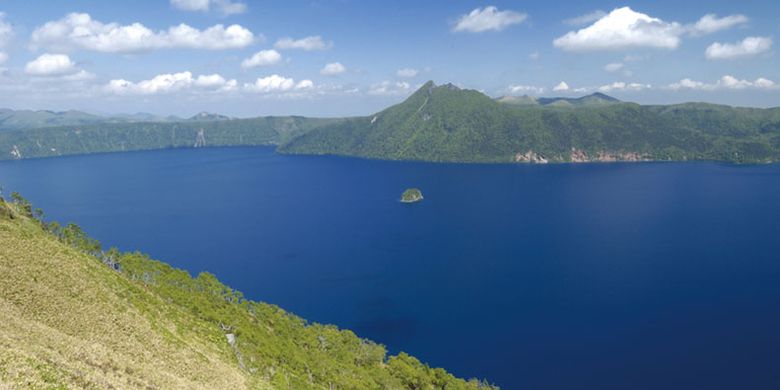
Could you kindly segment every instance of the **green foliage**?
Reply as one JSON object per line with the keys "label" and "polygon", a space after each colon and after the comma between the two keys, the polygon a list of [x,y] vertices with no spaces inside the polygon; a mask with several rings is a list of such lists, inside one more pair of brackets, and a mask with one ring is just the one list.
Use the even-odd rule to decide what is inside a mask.
{"label": "green foliage", "polygon": [[401,197],[401,201],[404,202],[414,202],[424,199],[420,190],[416,188],[412,188],[404,191]]}
{"label": "green foliage", "polygon": [[[247,119],[200,121],[120,123],[103,123],[73,126],[34,128],[0,132],[0,160],[19,158],[46,157],[81,154],[176,148],[191,148],[197,144],[199,131],[203,131],[206,146],[244,146],[275,145],[285,142],[318,126],[336,122],[336,119],[303,118],[304,117],[266,117]],[[15,154],[17,149],[21,157]]]}
{"label": "green foliage", "polygon": [[[44,223],[36,220],[35,224],[63,243],[91,256],[115,270],[120,277],[159,297],[154,300],[127,289],[117,290],[138,310],[152,320],[162,313],[167,313],[165,320],[173,323],[178,328],[207,333],[217,350],[228,345],[228,334],[233,335],[235,342],[231,347],[236,363],[245,374],[258,383],[269,383],[276,388],[293,389],[494,389],[486,383],[478,380],[465,381],[457,378],[442,369],[433,369],[404,353],[388,358],[384,346],[359,337],[349,330],[342,330],[332,325],[312,324],[273,305],[247,300],[242,293],[223,284],[212,274],[204,272],[193,278],[189,273],[152,259],[140,252],[122,253],[114,247],[103,252],[100,243],[90,237],[79,227],[73,223],[63,226],[56,222]],[[17,194],[14,198],[14,207],[32,209],[32,205]]]}
{"label": "green foliage", "polygon": [[780,160],[780,108],[770,109],[739,108],[706,104],[687,104],[667,106],[645,106],[617,101],[605,95],[596,94],[577,99],[501,99],[497,102],[476,91],[461,90],[449,85],[437,87],[429,82],[405,101],[374,115],[326,125],[304,134],[281,146],[280,151],[290,153],[343,155],[382,159],[454,162],[512,162],[531,151],[551,162],[629,160],[716,160],[743,163],[760,163]]}

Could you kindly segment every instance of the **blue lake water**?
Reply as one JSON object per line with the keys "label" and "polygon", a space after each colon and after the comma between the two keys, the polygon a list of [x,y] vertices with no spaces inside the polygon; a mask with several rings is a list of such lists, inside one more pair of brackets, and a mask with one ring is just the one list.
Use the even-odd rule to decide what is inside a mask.
{"label": "blue lake water", "polygon": [[[485,377],[506,389],[779,389],[780,377],[780,165],[736,166],[712,163],[567,165],[468,165],[370,161],[342,158],[277,155],[269,148],[232,148],[224,149],[174,150],[0,162],[0,182],[7,190],[19,190],[55,220],[76,222],[106,245],[144,252],[193,273],[208,270],[252,299],[271,302],[312,321],[336,324],[387,345],[392,352],[403,350],[464,377]],[[397,199],[406,187],[420,187],[426,199],[418,204],[401,204]]]}

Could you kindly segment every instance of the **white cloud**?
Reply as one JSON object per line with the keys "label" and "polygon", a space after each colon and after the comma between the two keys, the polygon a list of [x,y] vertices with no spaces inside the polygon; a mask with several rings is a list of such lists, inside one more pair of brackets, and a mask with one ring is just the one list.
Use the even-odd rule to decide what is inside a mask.
{"label": "white cloud", "polygon": [[368,95],[388,96],[397,95],[403,95],[409,93],[411,89],[411,85],[407,82],[394,82],[386,80],[379,83],[371,85],[368,91]]}
{"label": "white cloud", "polygon": [[773,43],[771,37],[748,37],[743,40],[734,44],[716,42],[710,45],[706,50],[705,54],[708,59],[733,59],[753,56],[770,50]]}
{"label": "white cloud", "polygon": [[0,48],[5,47],[10,41],[13,38],[14,32],[13,28],[11,24],[5,21],[5,13],[0,12]]}
{"label": "white cloud", "polygon": [[536,94],[540,94],[544,93],[546,89],[543,87],[532,86],[526,85],[511,85],[507,88],[506,92],[511,95],[522,94],[529,94],[527,93]]}
{"label": "white cloud", "polygon": [[295,80],[292,78],[288,78],[275,74],[263,78],[259,78],[253,83],[244,85],[244,89],[251,92],[267,93],[278,92],[286,92],[296,90],[311,89],[314,85],[311,80],[302,80],[296,84]]}
{"label": "white cloud", "polygon": [[623,91],[639,91],[652,88],[652,86],[648,84],[618,82],[614,82],[614,83],[602,86],[597,89],[602,92]]}
{"label": "white cloud", "polygon": [[333,76],[338,75],[343,73],[347,70],[345,66],[338,62],[333,63],[328,63],[320,70],[320,74],[326,76]]}
{"label": "white cloud", "polygon": [[[2,49],[10,42],[13,37],[14,33],[13,28],[10,23],[5,21],[5,14],[2,12],[0,12],[0,49]],[[0,66],[8,60],[8,56],[6,52],[0,50]]]}
{"label": "white cloud", "polygon": [[161,74],[156,76],[151,79],[138,82],[133,82],[122,79],[114,79],[104,86],[105,91],[113,94],[122,95],[151,95],[178,92],[188,90],[223,91],[234,90],[237,84],[236,80],[227,80],[219,74],[205,75],[200,75],[196,79],[190,71],[170,74]]}
{"label": "white cloud", "polygon": [[601,10],[597,10],[590,13],[571,18],[564,20],[564,24],[572,26],[582,26],[596,21],[602,18],[608,14]]}
{"label": "white cloud", "polygon": [[714,83],[706,83],[687,78],[683,79],[678,82],[669,85],[667,88],[673,90],[698,90],[705,91],[724,90],[722,89],[731,90],[758,89],[766,90],[779,88],[774,81],[761,77],[753,81],[743,79],[739,79],[730,75],[725,75]]}
{"label": "white cloud", "polygon": [[617,50],[644,47],[662,49],[676,49],[680,43],[680,36],[684,30],[678,23],[671,23],[634,11],[628,7],[622,7],[614,10],[591,25],[577,31],[572,31],[554,40],[554,46],[569,51],[584,51]]}
{"label": "white cloud", "polygon": [[246,12],[247,8],[246,4],[229,0],[170,0],[171,5],[175,8],[187,11],[198,11],[207,12],[212,9],[216,9],[221,13],[226,16],[234,14],[238,14]]}
{"label": "white cloud", "polygon": [[25,67],[25,73],[34,76],[61,76],[76,73],[78,70],[75,63],[67,55],[61,54],[54,54],[44,53],[34,60],[27,63]]}
{"label": "white cloud", "polygon": [[308,79],[304,79],[297,83],[295,89],[301,90],[304,89],[310,89],[314,88],[314,82]]}
{"label": "white cloud", "polygon": [[624,66],[624,64],[622,63],[610,63],[604,66],[604,70],[610,72],[615,72],[621,70]]}
{"label": "white cloud", "polygon": [[537,51],[534,52],[528,55],[530,59],[535,61],[539,59],[540,57],[540,53]]}
{"label": "white cloud", "polygon": [[90,15],[85,13],[72,13],[59,20],[47,22],[33,31],[31,42],[33,48],[45,47],[63,50],[71,48],[79,48],[93,51],[127,53],[169,48],[183,48],[217,50],[243,48],[253,43],[256,38],[250,30],[236,24],[225,27],[221,23],[200,31],[186,24],[180,24],[161,31],[154,31],[139,23],[124,25],[113,23],[105,23],[92,19]]}
{"label": "white cloud", "polygon": [[96,76],[92,73],[88,72],[84,70],[79,70],[79,71],[73,74],[63,76],[59,79],[66,81],[82,81],[91,80],[95,78]]}
{"label": "white cloud", "polygon": [[290,49],[298,49],[307,51],[322,50],[330,49],[333,45],[333,43],[329,41],[325,42],[321,36],[310,36],[298,40],[288,37],[282,38],[277,41],[274,47],[281,50]]}
{"label": "white cloud", "polygon": [[400,78],[412,78],[416,77],[419,73],[420,72],[416,69],[410,68],[403,68],[396,71],[396,76]]}
{"label": "white cloud", "polygon": [[731,28],[735,26],[747,23],[750,20],[745,16],[740,14],[725,16],[727,17],[720,18],[715,14],[707,14],[693,25],[689,27],[691,35],[700,36]]}
{"label": "white cloud", "polygon": [[570,88],[568,84],[566,82],[562,81],[560,83],[553,88],[553,91],[559,92],[568,91],[570,90]]}
{"label": "white cloud", "polygon": [[452,30],[454,32],[468,32],[477,33],[487,31],[500,31],[512,25],[521,23],[527,19],[527,14],[514,11],[500,11],[494,6],[488,6],[482,9],[477,8],[459,18]]}
{"label": "white cloud", "polygon": [[271,49],[269,50],[262,50],[254,54],[253,56],[242,61],[241,66],[244,68],[249,68],[274,65],[280,63],[282,60],[282,55],[276,50]]}

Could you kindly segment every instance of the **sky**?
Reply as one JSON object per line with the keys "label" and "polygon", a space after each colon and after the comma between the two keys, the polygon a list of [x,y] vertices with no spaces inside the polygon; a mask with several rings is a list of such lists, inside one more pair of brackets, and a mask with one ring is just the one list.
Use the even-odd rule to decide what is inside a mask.
{"label": "sky", "polygon": [[506,95],[579,96],[597,92],[644,104],[667,104],[691,101],[758,107],[780,106],[780,67],[775,42],[780,36],[780,3],[775,0],[740,1],[499,1],[401,1],[347,0],[269,1],[239,0],[33,1],[4,0],[0,2],[0,107],[19,109],[79,110],[104,114],[147,112],[152,114],[188,116],[204,111],[240,117],[267,115],[337,116],[367,115],[403,100],[428,80],[479,90],[493,98]]}

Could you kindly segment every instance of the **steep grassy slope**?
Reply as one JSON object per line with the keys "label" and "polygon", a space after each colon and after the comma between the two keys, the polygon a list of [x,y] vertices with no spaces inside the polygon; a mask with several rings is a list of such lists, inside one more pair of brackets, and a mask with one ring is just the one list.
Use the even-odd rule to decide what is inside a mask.
{"label": "steep grassy slope", "polygon": [[65,155],[173,148],[204,147],[204,146],[275,145],[285,142],[316,127],[338,121],[334,119],[305,118],[301,117],[265,117],[248,119],[216,120],[208,116],[205,120],[191,120],[176,122],[105,123],[75,126],[52,127],[7,131],[0,132],[0,160],[39,157],[48,157]]}
{"label": "steep grassy slope", "polygon": [[321,127],[295,138],[280,148],[282,152],[310,154],[333,154],[386,159],[405,159],[460,162],[555,162],[665,160],[716,160],[738,162],[767,162],[780,160],[780,109],[757,109],[737,108],[707,104],[690,104],[667,106],[645,106],[617,101],[605,95],[596,94],[577,99],[491,99],[477,91],[461,90],[451,85],[437,86],[429,82],[404,102],[371,116],[351,119]]}
{"label": "steep grassy slope", "polygon": [[0,388],[53,388],[240,389],[244,388],[315,389],[476,389],[488,387],[477,381],[466,382],[455,378],[441,369],[431,369],[406,354],[386,358],[384,347],[332,326],[311,324],[274,306],[246,300],[239,293],[223,285],[212,275],[204,273],[195,278],[138,253],[122,254],[114,250],[104,251],[74,225],[43,224],[32,216],[32,207],[20,197],[12,204],[0,200]]}

